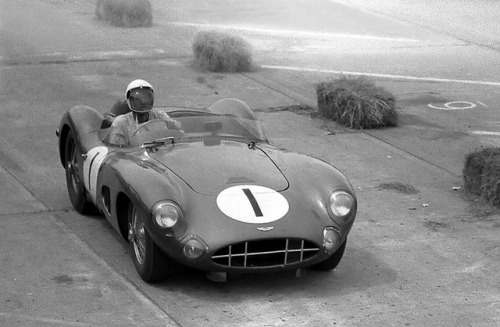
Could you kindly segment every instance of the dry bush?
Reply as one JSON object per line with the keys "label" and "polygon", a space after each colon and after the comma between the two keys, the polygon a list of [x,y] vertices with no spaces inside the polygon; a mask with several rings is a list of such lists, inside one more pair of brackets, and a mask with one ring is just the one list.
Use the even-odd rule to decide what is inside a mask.
{"label": "dry bush", "polygon": [[220,32],[214,31],[204,31],[197,34],[193,42],[193,51],[195,59],[200,66],[210,71],[217,72],[247,72],[252,70],[253,65],[252,60],[251,47],[249,43],[241,37]]}
{"label": "dry bush", "polygon": [[356,129],[364,129],[397,126],[398,117],[395,104],[395,96],[381,87],[377,87],[375,84],[364,77],[355,77],[341,76],[340,78],[327,82],[318,83],[316,89],[319,113],[325,117],[333,120],[344,126]]}
{"label": "dry bush", "polygon": [[96,15],[98,19],[104,20],[115,26],[124,27],[148,27],[152,26],[152,8],[149,0],[97,0],[96,5]]}
{"label": "dry bush", "polygon": [[464,187],[465,191],[473,195],[479,196],[492,205],[496,206],[500,206],[500,148],[484,148],[484,149],[473,152],[467,155],[465,159],[465,163],[463,171]]}

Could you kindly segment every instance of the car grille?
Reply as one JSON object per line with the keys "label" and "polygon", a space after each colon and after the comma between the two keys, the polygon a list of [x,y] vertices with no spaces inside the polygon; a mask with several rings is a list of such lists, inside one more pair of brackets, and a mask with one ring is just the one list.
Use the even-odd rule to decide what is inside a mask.
{"label": "car grille", "polygon": [[264,268],[281,267],[305,261],[314,257],[320,250],[315,244],[309,241],[298,239],[290,239],[272,239],[243,242],[231,245],[216,252],[212,257],[213,262],[226,267],[243,268]]}

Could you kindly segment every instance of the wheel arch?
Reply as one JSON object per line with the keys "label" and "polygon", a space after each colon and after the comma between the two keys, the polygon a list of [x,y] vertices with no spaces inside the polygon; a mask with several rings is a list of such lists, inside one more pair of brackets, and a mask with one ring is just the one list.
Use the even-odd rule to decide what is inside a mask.
{"label": "wheel arch", "polygon": [[121,235],[124,239],[128,241],[128,208],[132,200],[123,192],[117,194],[115,206],[115,210],[117,218],[118,226]]}
{"label": "wheel arch", "polygon": [[61,164],[64,166],[65,165],[66,153],[66,144],[67,138],[71,129],[69,125],[65,124],[61,127],[59,137],[59,151]]}

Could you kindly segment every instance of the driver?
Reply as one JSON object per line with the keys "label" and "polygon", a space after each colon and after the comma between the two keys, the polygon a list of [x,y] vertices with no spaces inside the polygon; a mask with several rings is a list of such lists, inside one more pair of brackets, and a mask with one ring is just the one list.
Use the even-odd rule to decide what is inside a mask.
{"label": "driver", "polygon": [[172,118],[165,112],[153,108],[154,98],[154,90],[150,83],[141,79],[136,79],[127,86],[126,93],[126,104],[130,110],[128,113],[117,116],[114,120],[111,126],[111,130],[108,136],[109,143],[123,145],[127,145],[132,134],[141,126],[145,123],[151,120],[157,119],[165,121],[169,129],[180,129],[180,123]]}

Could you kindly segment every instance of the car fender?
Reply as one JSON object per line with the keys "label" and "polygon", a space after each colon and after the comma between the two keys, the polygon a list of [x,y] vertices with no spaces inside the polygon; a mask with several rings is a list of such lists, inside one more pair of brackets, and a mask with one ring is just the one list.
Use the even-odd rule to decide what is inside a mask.
{"label": "car fender", "polygon": [[81,154],[85,154],[91,149],[95,147],[105,145],[102,143],[103,133],[108,132],[105,130],[101,130],[101,126],[104,119],[102,114],[96,110],[88,106],[76,106],[68,110],[61,119],[57,133],[59,138],[59,147],[60,161],[64,167],[65,149],[66,140],[70,130],[72,130],[74,135],[76,144]]}
{"label": "car fender", "polygon": [[[166,200],[176,201],[182,208],[188,202],[186,193],[188,188],[182,180],[173,173],[168,170],[160,169],[150,160],[146,154],[139,154],[138,151],[147,151],[142,149],[126,152],[119,152],[108,154],[104,160],[99,170],[97,184],[97,195],[96,202],[112,225],[116,229],[123,234],[123,220],[127,218],[120,215],[120,204],[119,199],[120,195],[124,195],[131,200],[142,215],[149,215],[152,206],[159,201]],[[103,191],[106,187],[109,191],[110,200],[107,207],[106,204]],[[146,225],[147,230],[153,227],[150,225]]]}
{"label": "car fender", "polygon": [[324,161],[301,154],[289,152],[277,151],[270,149],[266,149],[266,153],[274,160],[283,173],[287,178],[290,184],[289,190],[286,191],[289,197],[295,194],[301,197],[306,203],[311,203],[314,214],[321,217],[330,217],[327,207],[329,204],[329,197],[332,192],[338,190],[346,191],[352,195],[354,199],[354,206],[347,223],[338,220],[334,220],[338,227],[343,229],[348,233],[353,223],[357,210],[357,198],[354,190],[351,184],[345,175],[335,167]]}

